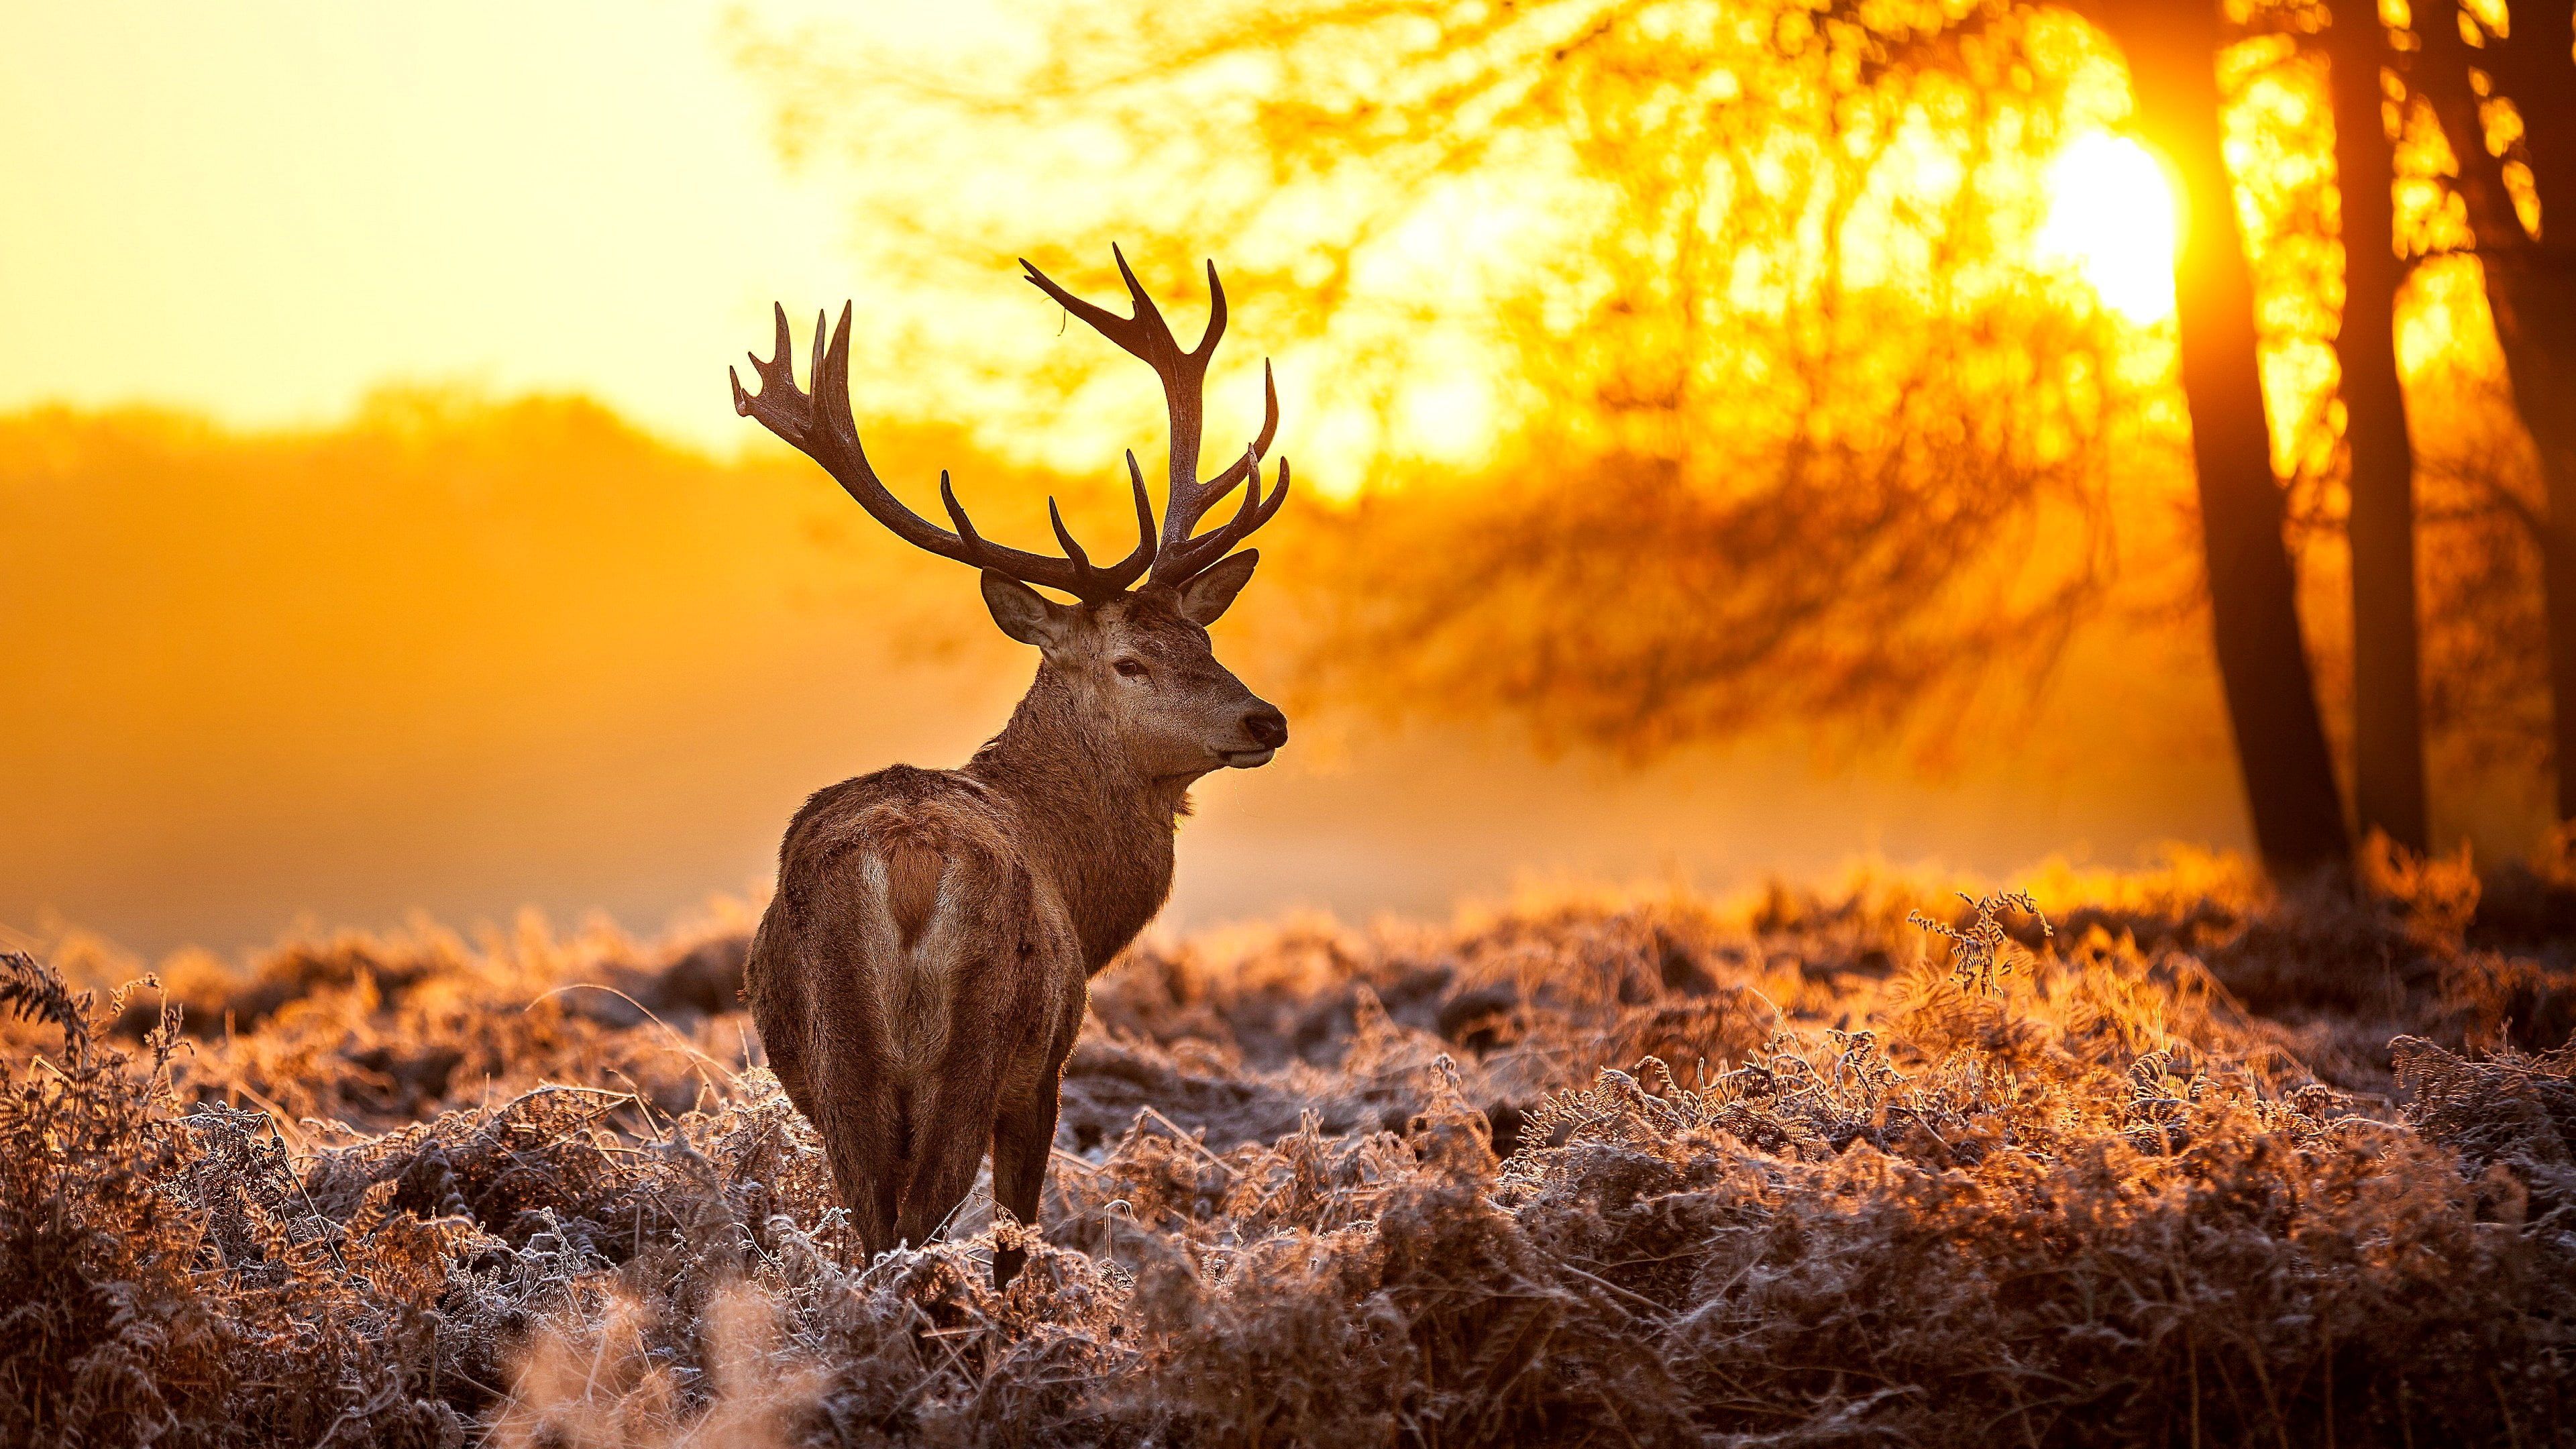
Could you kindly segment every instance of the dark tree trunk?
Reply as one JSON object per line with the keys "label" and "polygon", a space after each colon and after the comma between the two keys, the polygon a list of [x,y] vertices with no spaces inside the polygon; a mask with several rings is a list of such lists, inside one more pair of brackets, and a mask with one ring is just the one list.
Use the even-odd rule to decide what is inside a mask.
{"label": "dark tree trunk", "polygon": [[[2539,454],[2546,490],[2546,515],[2532,521],[2543,559],[2553,704],[2558,818],[2576,818],[2576,66],[2570,48],[2576,25],[2572,0],[2515,0],[2508,18],[2512,32],[2472,51],[2461,38],[2453,5],[2424,0],[2414,26],[2423,48],[2412,77],[2439,115],[2459,164],[2461,183],[2516,404]],[[2468,67],[2486,70],[2497,90],[2513,101],[2524,122],[2526,154],[2542,209],[2542,235],[2530,237],[2513,211],[2498,160],[2488,153]]]}
{"label": "dark tree trunk", "polygon": [[2421,720],[2412,455],[2394,337],[2395,296],[2404,276],[2393,246],[2393,156],[2382,118],[2382,60],[2387,50],[2375,0],[2332,0],[2328,48],[2346,290],[2337,342],[2348,457],[2354,688],[2354,805],[2361,830],[2381,829],[2395,842],[2421,852],[2429,845]]}
{"label": "dark tree trunk", "polygon": [[2233,186],[2222,152],[2215,67],[2220,34],[2216,1],[2117,0],[2096,12],[2127,55],[2145,127],[2181,175],[2186,214],[2175,266],[2182,383],[2190,413],[2217,657],[2258,850],[2275,872],[2299,872],[2348,859],[2348,836],[2296,613],[2295,578],[2283,534],[2283,493],[2272,469],[2259,367],[2251,279],[2235,217]]}

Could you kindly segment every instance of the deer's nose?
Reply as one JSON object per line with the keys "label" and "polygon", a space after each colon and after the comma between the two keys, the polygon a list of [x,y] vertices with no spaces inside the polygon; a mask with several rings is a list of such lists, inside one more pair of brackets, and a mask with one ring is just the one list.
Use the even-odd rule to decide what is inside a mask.
{"label": "deer's nose", "polygon": [[1245,713],[1242,722],[1243,732],[1261,747],[1275,749],[1284,745],[1288,738],[1288,726],[1284,714],[1275,707],[1265,705]]}

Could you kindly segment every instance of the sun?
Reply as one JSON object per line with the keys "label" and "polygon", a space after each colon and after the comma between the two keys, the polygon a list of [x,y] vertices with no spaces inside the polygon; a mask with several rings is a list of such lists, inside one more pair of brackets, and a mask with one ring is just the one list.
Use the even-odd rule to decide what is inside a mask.
{"label": "sun", "polygon": [[2077,270],[2105,304],[2138,324],[2155,323],[2173,314],[2173,270],[2178,211],[2175,192],[2158,160],[2135,140],[2096,130],[2073,141],[2052,161],[2047,175],[2050,209],[2036,239],[2040,259],[2065,263]]}

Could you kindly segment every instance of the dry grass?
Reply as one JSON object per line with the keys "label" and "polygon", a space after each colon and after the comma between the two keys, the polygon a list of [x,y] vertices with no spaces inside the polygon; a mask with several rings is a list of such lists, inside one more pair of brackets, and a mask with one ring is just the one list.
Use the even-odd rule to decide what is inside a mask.
{"label": "dry grass", "polygon": [[[2576,1442],[2576,1054],[2564,1046],[2576,986],[2576,873],[2557,857],[2481,886],[2464,864],[2378,857],[2369,890],[2274,898],[2225,861],[2138,875],[2041,874],[2017,898],[1883,879],[1828,897],[1779,888],[1731,906],[1678,896],[1530,899],[1440,928],[1295,923],[1140,951],[1105,976],[1067,1076],[1059,1158],[1039,1225],[996,1224],[980,1192],[942,1243],[853,1264],[817,1149],[727,1008],[737,932],[644,946],[616,938],[338,940],[283,949],[243,971],[177,962],[169,992],[83,999],[40,962],[7,958],[0,1070],[0,1435],[6,1442],[613,1446],[868,1444],[2536,1444]],[[995,1296],[983,1265],[1004,1238],[1031,1240],[1030,1271]]]}

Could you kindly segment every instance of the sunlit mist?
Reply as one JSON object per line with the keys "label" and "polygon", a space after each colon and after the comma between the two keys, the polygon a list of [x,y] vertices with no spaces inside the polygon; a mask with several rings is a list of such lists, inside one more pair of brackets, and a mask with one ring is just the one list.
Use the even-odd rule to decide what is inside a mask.
{"label": "sunlit mist", "polygon": [[2080,136],[2061,151],[2048,170],[2049,212],[2037,240],[2042,259],[2071,263],[2106,305],[2142,325],[2168,318],[2174,307],[2173,268],[2177,204],[2171,185],[2155,157],[2134,140],[2099,131]]}
{"label": "sunlit mist", "polygon": [[1480,378],[1471,375],[1429,380],[1410,387],[1404,396],[1403,415],[1409,432],[1425,451],[1447,460],[1472,461],[1490,438],[1495,423],[1492,393]]}

